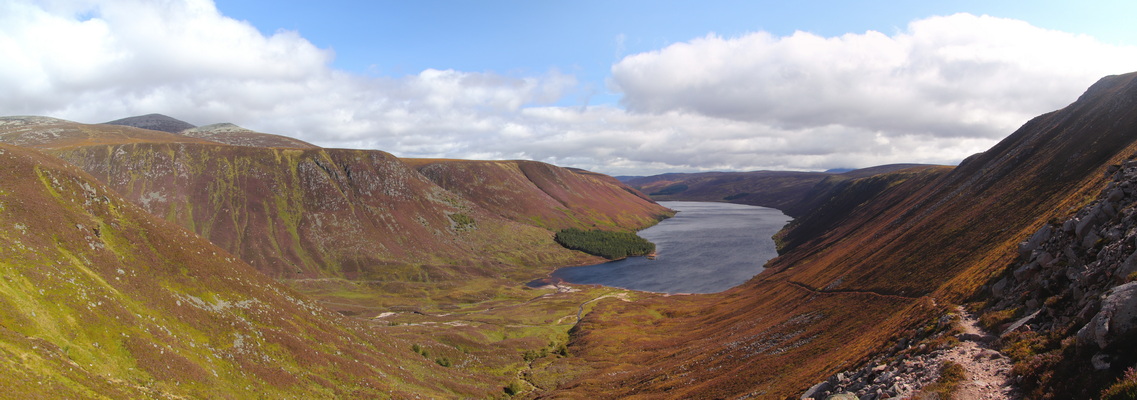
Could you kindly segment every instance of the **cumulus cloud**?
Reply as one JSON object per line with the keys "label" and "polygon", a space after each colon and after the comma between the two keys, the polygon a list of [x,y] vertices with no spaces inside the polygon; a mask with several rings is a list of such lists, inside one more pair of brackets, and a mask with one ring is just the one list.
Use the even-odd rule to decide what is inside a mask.
{"label": "cumulus cloud", "polygon": [[622,102],[631,112],[654,113],[677,110],[795,130],[832,126],[879,132],[888,138],[910,135],[950,138],[1001,138],[1032,116],[1062,106],[1101,76],[1127,71],[1137,66],[1137,49],[1101,44],[1092,38],[1038,28],[1021,21],[963,14],[912,21],[907,30],[891,36],[873,31],[828,38],[801,31],[783,38],[760,32],[732,39],[711,35],[651,52],[627,57],[612,67],[612,84],[625,95]]}
{"label": "cumulus cloud", "polygon": [[616,174],[645,174],[679,170],[824,169],[901,162],[952,163],[992,145],[1030,117],[1066,105],[1101,75],[1125,72],[1137,65],[1137,49],[1102,44],[1091,38],[1035,28],[1024,22],[963,14],[915,21],[904,31],[889,35],[873,32],[825,38],[803,32],[782,38],[760,32],[730,39],[709,35],[651,52],[626,56],[612,67],[609,85],[623,94],[622,106],[563,107],[554,105],[582,85],[574,76],[554,70],[526,76],[430,69],[406,76],[376,78],[333,69],[334,51],[316,47],[295,31],[279,31],[267,36],[248,23],[221,15],[211,0],[96,0],[52,1],[12,0],[0,4],[0,115],[35,114],[93,123],[158,111],[197,124],[233,122],[251,129],[292,136],[328,147],[374,148],[409,157],[532,159]]}

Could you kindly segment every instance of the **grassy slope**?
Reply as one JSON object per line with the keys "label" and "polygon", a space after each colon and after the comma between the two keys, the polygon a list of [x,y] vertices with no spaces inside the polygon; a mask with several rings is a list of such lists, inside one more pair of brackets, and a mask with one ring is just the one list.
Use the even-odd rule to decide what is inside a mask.
{"label": "grassy slope", "polygon": [[[149,211],[198,232],[273,277],[289,280],[303,291],[334,300],[341,311],[378,314],[388,307],[478,301],[500,295],[504,282],[527,281],[550,272],[556,266],[596,262],[594,258],[561,248],[552,241],[552,232],[532,224],[539,216],[506,212],[517,208],[535,214],[558,214],[587,225],[600,224],[625,228],[642,228],[655,222],[666,209],[591,177],[539,163],[535,181],[569,182],[565,186],[546,185],[565,192],[578,191],[609,207],[633,206],[620,214],[575,203],[580,196],[560,202],[542,202],[547,195],[531,181],[519,182],[514,201],[494,205],[464,193],[445,190],[389,154],[377,151],[325,149],[273,149],[174,143],[142,143],[124,145],[84,146],[56,149],[52,152],[85,169]],[[506,181],[505,191],[511,190],[515,182]]]}
{"label": "grassy slope", "polygon": [[[0,130],[6,140],[36,139],[35,145],[74,162],[148,212],[194,230],[244,260],[341,313],[383,318],[363,322],[389,339],[401,342],[396,359],[408,357],[427,366],[412,373],[418,377],[453,376],[434,389],[437,393],[500,394],[503,385],[517,381],[530,362],[548,362],[550,348],[563,345],[580,309],[591,309],[591,299],[627,291],[592,288],[572,292],[528,288],[521,284],[561,265],[594,262],[599,259],[563,249],[552,241],[552,231],[536,226],[539,219],[520,213],[507,218],[504,209],[518,205],[539,214],[550,210],[528,206],[527,199],[556,196],[550,212],[591,227],[595,224],[622,229],[643,228],[669,212],[608,177],[539,164],[512,169],[525,179],[516,199],[492,211],[458,192],[443,189],[389,154],[376,151],[242,148],[200,142],[195,139],[124,127],[88,125],[38,119]],[[599,211],[572,203],[583,199],[572,191],[584,192],[589,200],[610,207]],[[432,353],[427,358],[409,351],[412,343]],[[433,371],[442,357],[453,364],[452,369]],[[524,353],[547,355],[526,361]],[[633,211],[614,212],[626,202]],[[52,134],[42,135],[45,126]]]}
{"label": "grassy slope", "polygon": [[719,295],[674,297],[633,305],[613,305],[590,315],[575,334],[570,349],[596,369],[561,387],[571,393],[602,392],[616,397],[624,395],[714,397],[749,393],[769,398],[793,396],[840,367],[852,364],[902,331],[920,323],[934,308],[963,300],[1015,257],[1015,245],[1047,220],[1066,213],[1090,199],[1101,187],[1104,169],[1136,152],[1137,114],[1131,105],[1137,93],[1137,76],[1106,77],[1068,108],[1035,118],[998,145],[949,172],[932,169],[899,181],[847,213],[846,222],[775,260],[770,269],[743,286]]}
{"label": "grassy slope", "polygon": [[[300,396],[306,398],[406,396],[417,394],[439,397],[492,395],[501,384],[480,374],[457,369],[444,369],[433,362],[412,357],[408,342],[373,331],[325,309],[260,274],[225,251],[172,224],[152,217],[78,169],[31,150],[0,144],[0,365],[0,385],[10,397],[97,398],[193,397],[232,398]],[[445,374],[447,381],[431,378]]]}

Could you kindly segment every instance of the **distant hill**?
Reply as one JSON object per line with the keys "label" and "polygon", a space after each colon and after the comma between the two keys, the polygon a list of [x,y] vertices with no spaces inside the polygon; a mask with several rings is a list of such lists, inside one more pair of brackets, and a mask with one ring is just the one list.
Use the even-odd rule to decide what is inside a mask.
{"label": "distant hill", "polygon": [[719,201],[776,208],[793,217],[800,216],[815,205],[808,200],[812,192],[817,198],[817,185],[825,181],[833,182],[838,180],[853,179],[920,166],[920,164],[894,164],[853,170],[844,173],[777,171],[672,173],[641,177],[627,177],[623,182],[647,194],[656,201]]}
{"label": "distant hill", "polygon": [[137,116],[124,118],[104,123],[110,125],[118,125],[127,126],[170,133],[176,133],[196,127],[195,125],[161,114],[146,114],[148,115]]}
{"label": "distant hill", "polygon": [[307,149],[318,148],[318,146],[296,139],[285,136],[255,132],[230,123],[215,124],[192,128],[177,132],[182,135],[210,140],[215,142],[238,146],[253,147],[305,148]]}

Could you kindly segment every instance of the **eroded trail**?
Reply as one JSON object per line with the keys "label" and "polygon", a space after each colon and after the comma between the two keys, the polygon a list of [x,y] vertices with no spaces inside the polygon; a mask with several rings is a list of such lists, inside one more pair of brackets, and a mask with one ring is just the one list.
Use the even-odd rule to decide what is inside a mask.
{"label": "eroded trail", "polygon": [[953,398],[960,400],[994,399],[998,400],[1022,398],[1015,389],[1011,372],[1012,363],[1007,357],[990,347],[996,338],[982,329],[973,315],[962,307],[957,308],[960,318],[960,324],[964,331],[959,337],[961,344],[947,351],[942,357],[941,364],[945,361],[952,361],[961,365],[966,370],[966,378],[959,386]]}

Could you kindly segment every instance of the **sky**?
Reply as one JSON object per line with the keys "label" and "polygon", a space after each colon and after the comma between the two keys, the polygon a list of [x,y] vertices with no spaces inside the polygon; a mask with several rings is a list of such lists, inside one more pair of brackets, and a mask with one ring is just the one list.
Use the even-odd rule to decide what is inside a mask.
{"label": "sky", "polygon": [[198,125],[229,122],[258,131],[291,136],[327,147],[378,149],[403,157],[536,160],[616,175],[647,175],[668,172],[775,170],[819,170],[899,163],[954,164],[997,143],[1032,117],[1066,106],[1102,76],[1137,71],[1137,25],[1128,21],[1137,11],[1133,1],[954,1],[950,2],[818,1],[458,1],[36,0],[0,0],[0,115],[43,115],[94,124],[134,115],[161,113]]}

